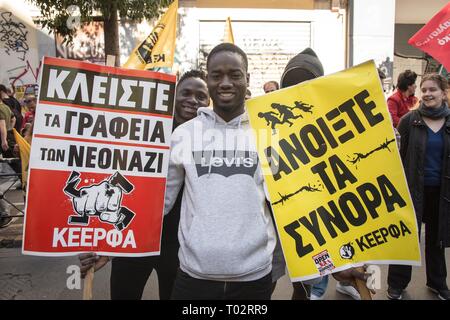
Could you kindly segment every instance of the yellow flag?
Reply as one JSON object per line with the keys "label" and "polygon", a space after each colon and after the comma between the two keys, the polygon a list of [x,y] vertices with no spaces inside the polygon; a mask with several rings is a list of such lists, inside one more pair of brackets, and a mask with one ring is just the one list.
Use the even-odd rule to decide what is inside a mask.
{"label": "yellow flag", "polygon": [[223,42],[227,43],[231,43],[234,44],[234,38],[232,29],[231,20],[229,16],[226,21],[224,36],[224,38]]}
{"label": "yellow flag", "polygon": [[22,167],[22,186],[25,187],[27,182],[27,178],[28,170],[30,155],[30,150],[31,146],[30,145],[16,130],[17,129],[13,129],[14,134],[16,142],[19,146],[21,163]]}
{"label": "yellow flag", "polygon": [[158,22],[148,37],[135,48],[123,66],[124,68],[139,69],[149,69],[159,67],[172,67],[174,60],[176,33],[177,21],[178,0],[175,0],[169,7],[163,16]]}

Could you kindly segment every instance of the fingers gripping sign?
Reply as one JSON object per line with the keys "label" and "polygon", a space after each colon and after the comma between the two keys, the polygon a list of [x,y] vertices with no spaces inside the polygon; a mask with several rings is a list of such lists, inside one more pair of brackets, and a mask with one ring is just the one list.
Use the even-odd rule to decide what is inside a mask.
{"label": "fingers gripping sign", "polygon": [[107,180],[102,181],[101,183],[83,187],[79,189],[76,188],[80,180],[80,173],[74,171],[69,178],[63,191],[69,196],[72,197],[74,210],[78,215],[69,217],[69,224],[88,225],[90,217],[97,217],[103,222],[113,224],[119,231],[124,229],[128,226],[135,215],[132,211],[125,207],[121,206],[123,192],[130,193],[135,187],[123,176],[118,171]]}

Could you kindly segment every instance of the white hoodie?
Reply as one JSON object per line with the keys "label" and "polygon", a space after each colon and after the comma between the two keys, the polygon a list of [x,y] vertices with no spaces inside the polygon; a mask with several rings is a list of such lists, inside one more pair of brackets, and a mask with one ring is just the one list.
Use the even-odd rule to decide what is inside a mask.
{"label": "white hoodie", "polygon": [[272,257],[276,242],[276,236],[270,213],[265,201],[264,182],[252,134],[246,114],[241,115],[227,123],[209,108],[199,108],[197,117],[181,125],[173,132],[171,152],[165,198],[165,214],[170,211],[184,181],[184,187],[178,235],[180,244],[179,256],[181,269],[194,278],[222,281],[252,281],[262,278],[271,272]]}

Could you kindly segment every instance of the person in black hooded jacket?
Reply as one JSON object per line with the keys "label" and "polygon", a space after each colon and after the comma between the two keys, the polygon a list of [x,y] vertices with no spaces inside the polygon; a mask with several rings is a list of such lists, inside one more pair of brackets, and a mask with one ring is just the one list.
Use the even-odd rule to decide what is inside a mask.
{"label": "person in black hooded jacket", "polygon": [[[280,81],[280,87],[284,88],[317,78],[324,75],[324,70],[322,64],[313,49],[307,48],[289,60],[286,66]],[[349,280],[357,278],[364,281],[367,279],[368,275],[360,272],[353,268],[351,268],[340,272],[334,273],[333,276],[336,280],[340,282],[340,286],[345,289],[345,294],[348,294],[346,287],[352,287],[346,284]],[[319,282],[321,278],[303,282],[294,282],[292,300],[308,300],[311,292],[311,285]],[[284,257],[275,255],[273,264],[275,269],[280,268],[278,266],[283,264],[282,258]],[[277,280],[273,274],[273,282]],[[356,289],[353,290],[357,293]]]}

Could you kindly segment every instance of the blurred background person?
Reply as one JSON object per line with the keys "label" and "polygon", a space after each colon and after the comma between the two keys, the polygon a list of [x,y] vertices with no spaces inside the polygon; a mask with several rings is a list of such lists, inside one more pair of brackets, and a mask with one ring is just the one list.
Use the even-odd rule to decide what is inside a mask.
{"label": "blurred background person", "polygon": [[27,126],[27,127],[33,123],[35,115],[36,103],[36,97],[33,95],[31,95],[30,94],[25,96],[24,100],[24,104],[25,104],[28,110],[25,114],[23,120],[21,129],[20,133],[23,135],[24,128]]}
{"label": "blurred background person", "polygon": [[410,70],[405,70],[404,72],[400,73],[398,77],[396,91],[388,98],[387,102],[389,111],[391,115],[393,126],[397,128],[400,118],[410,111],[418,102],[418,98],[414,96],[416,88],[416,84],[417,74]]}
{"label": "blurred background person", "polygon": [[[15,141],[12,129],[14,125],[14,115],[8,106],[1,101],[0,102],[0,130],[1,152],[2,158],[14,158],[13,152]],[[0,196],[0,228],[6,227],[11,224],[13,219],[9,216],[11,209],[11,205]],[[15,182],[16,178],[12,176],[8,177],[0,177],[0,194],[4,194],[11,184]],[[0,174],[14,174],[16,170],[20,170],[20,167],[13,170],[9,163],[3,160],[0,163]]]}
{"label": "blurred background person", "polygon": [[279,89],[279,85],[278,82],[274,81],[268,81],[263,85],[263,89],[265,93],[267,93],[278,90]]}
{"label": "blurred background person", "polygon": [[381,84],[383,91],[386,97],[386,87],[384,82],[386,78],[386,74],[379,68],[377,68],[378,73]]}
{"label": "blurred background person", "polygon": [[[292,58],[287,64],[280,80],[281,88],[285,88],[291,86],[323,76],[324,72],[323,66],[316,54],[311,48],[307,48]],[[308,300],[311,296],[311,292],[314,292],[313,299],[317,300],[322,299],[328,285],[328,276],[326,276],[302,282],[293,282],[293,291],[292,300]],[[333,276],[338,282],[336,289],[342,293],[350,296],[355,299],[361,299],[359,294],[352,284],[355,278],[363,280],[368,276],[353,268],[351,268],[340,272],[333,273]],[[285,266],[285,262],[281,250],[275,250],[274,254],[273,263],[272,280],[275,286],[276,281],[283,275],[279,272],[274,272],[281,270],[281,266]]]}
{"label": "blurred background person", "polygon": [[0,97],[4,104],[6,104],[10,109],[14,115],[15,119],[15,123],[13,127],[19,132],[21,131],[23,118],[22,114],[22,110],[20,102],[12,95],[8,95],[8,90],[5,85],[0,85]]}
{"label": "blurred background person", "polygon": [[247,100],[251,98],[252,96],[252,95],[251,91],[247,88],[245,96],[245,100]]}

